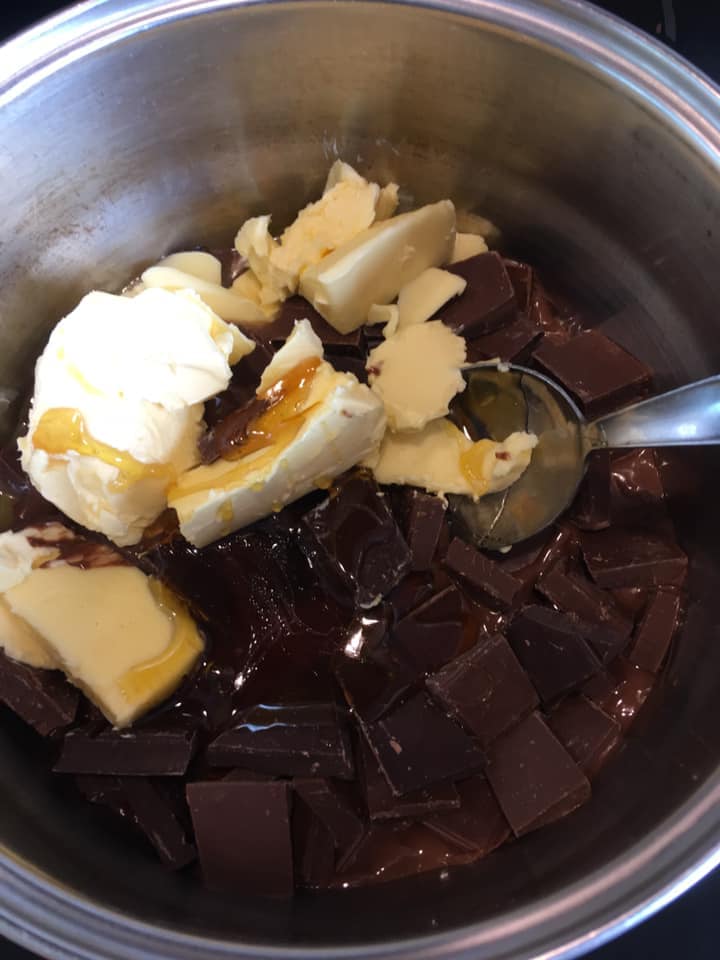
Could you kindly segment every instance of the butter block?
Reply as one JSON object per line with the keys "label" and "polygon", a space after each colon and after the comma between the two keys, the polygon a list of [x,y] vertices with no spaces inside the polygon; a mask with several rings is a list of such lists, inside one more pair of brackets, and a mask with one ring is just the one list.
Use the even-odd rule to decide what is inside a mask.
{"label": "butter block", "polygon": [[141,280],[147,289],[157,288],[169,291],[193,290],[219,317],[227,321],[242,323],[249,327],[265,325],[268,321],[266,314],[256,302],[240,295],[237,289],[226,289],[218,282],[216,283],[167,263],[173,258],[168,258],[142,272]]}
{"label": "butter block", "polygon": [[422,429],[430,421],[447,415],[451,399],[465,388],[465,381],[460,370],[466,358],[466,341],[454,333],[440,321],[432,321],[402,328],[370,352],[367,365],[369,385],[384,405],[389,427],[395,431]]}
{"label": "butter block", "polygon": [[37,668],[58,669],[58,663],[47,647],[42,637],[25,621],[11,611],[4,599],[0,596],[0,647],[8,657]]}
{"label": "butter block", "polygon": [[39,568],[4,593],[4,602],[15,617],[20,618],[39,636],[57,665],[65,671],[71,681],[80,687],[114,725],[124,727],[169,695],[195,663],[203,648],[203,643],[196,626],[182,602],[163,586],[134,567],[118,566],[88,569],[61,564]]}
{"label": "butter block", "polygon": [[451,299],[462,294],[467,286],[465,279],[440,268],[430,267],[400,290],[397,303],[399,314],[398,328],[401,328],[426,321]]}
{"label": "butter block", "polygon": [[480,234],[465,233],[457,232],[453,252],[449,262],[454,263],[462,261],[471,257],[488,251],[488,246],[486,240]]}
{"label": "butter block", "polygon": [[377,223],[337,249],[301,275],[300,292],[331,325],[341,333],[349,333],[365,323],[371,306],[393,302],[402,288],[426,269],[447,263],[452,253],[455,239],[455,212],[452,202],[445,200]]}

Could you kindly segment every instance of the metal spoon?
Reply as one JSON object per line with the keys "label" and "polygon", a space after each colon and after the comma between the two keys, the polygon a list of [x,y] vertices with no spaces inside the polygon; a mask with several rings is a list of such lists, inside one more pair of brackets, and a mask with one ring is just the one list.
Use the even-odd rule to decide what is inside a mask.
{"label": "metal spoon", "polygon": [[551,524],[572,502],[585,471],[587,455],[593,450],[655,446],[707,445],[720,443],[720,375],[639,402],[593,422],[587,421],[571,397],[548,377],[516,364],[479,363],[465,368],[466,390],[456,397],[450,416],[473,441],[485,437],[500,441],[516,430],[528,430],[539,437],[529,466],[519,480],[505,491],[483,497],[476,503],[464,496],[449,497],[452,511],[478,546],[498,550],[529,538]]}

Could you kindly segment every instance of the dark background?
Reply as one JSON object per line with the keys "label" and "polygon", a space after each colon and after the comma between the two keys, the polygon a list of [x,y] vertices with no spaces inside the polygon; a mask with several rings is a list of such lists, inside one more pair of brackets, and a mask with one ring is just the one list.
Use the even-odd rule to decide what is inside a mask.
{"label": "dark background", "polygon": [[[660,914],[589,956],[588,960],[716,960],[720,957],[720,869]],[[599,6],[626,19],[674,48],[720,83],[720,0],[604,0]],[[56,0],[0,0],[0,40],[67,5]],[[0,960],[33,960],[30,954],[0,939]]]}

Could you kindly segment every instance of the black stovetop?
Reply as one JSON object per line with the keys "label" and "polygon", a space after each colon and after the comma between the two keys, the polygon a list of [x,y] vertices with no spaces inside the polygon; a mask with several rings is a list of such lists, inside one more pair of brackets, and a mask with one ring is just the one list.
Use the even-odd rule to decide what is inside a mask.
{"label": "black stovetop", "polygon": [[[720,868],[717,871],[659,914],[588,956],[588,960],[697,960],[715,960],[720,954],[717,944],[720,940]],[[598,6],[624,18],[673,47],[720,83],[720,0],[598,0]],[[68,4],[56,0],[25,0],[21,5],[9,0],[0,0],[0,40]],[[0,960],[34,960],[32,955],[0,938]]]}

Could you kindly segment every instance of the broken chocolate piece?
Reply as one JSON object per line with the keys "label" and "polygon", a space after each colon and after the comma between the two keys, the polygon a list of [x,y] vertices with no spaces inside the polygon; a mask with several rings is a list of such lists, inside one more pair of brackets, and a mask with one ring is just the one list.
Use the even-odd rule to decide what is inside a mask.
{"label": "broken chocolate piece", "polygon": [[67,681],[60,672],[30,667],[13,660],[0,651],[0,702],[5,704],[41,735],[48,736],[69,726],[75,718],[79,701],[79,691]]}
{"label": "broken chocolate piece", "polygon": [[460,801],[459,809],[447,811],[423,818],[424,825],[448,841],[473,854],[473,860],[479,859],[489,854],[507,840],[511,833],[510,827],[485,777],[479,775],[463,781],[457,785]]}
{"label": "broken chocolate piece", "polygon": [[188,841],[185,830],[174,808],[148,778],[140,777],[119,778],[120,787],[127,799],[135,823],[152,844],[161,860],[172,869],[180,869],[195,860],[197,855],[194,845]]}
{"label": "broken chocolate piece", "polygon": [[516,300],[518,308],[521,312],[527,312],[529,308],[533,281],[533,270],[531,266],[526,263],[506,258],[502,258],[515,293]]}
{"label": "broken chocolate piece", "polygon": [[536,828],[566,815],[586,801],[590,795],[590,786],[586,777],[537,712],[533,714],[492,743],[488,753],[487,777],[504,814],[516,836],[521,836]]}
{"label": "broken chocolate piece", "polygon": [[271,344],[275,348],[282,346],[293,331],[296,322],[304,319],[309,321],[315,333],[319,337],[327,351],[337,354],[352,354],[359,355],[363,347],[363,327],[346,334],[341,333],[327,323],[309,302],[297,294],[285,300],[272,320],[261,328],[254,328],[255,334]]}
{"label": "broken chocolate piece", "polygon": [[562,694],[578,689],[586,680],[601,669],[601,663],[585,640],[585,632],[582,625],[564,614],[546,607],[532,605],[523,609],[508,626],[508,639],[517,658],[528,673],[544,704],[550,703]]}
{"label": "broken chocolate piece", "polygon": [[60,754],[53,770],[62,773],[115,775],[120,776],[181,776],[185,774],[196,747],[196,732],[189,730],[160,730],[139,727],[129,730],[107,729],[96,735],[89,735],[80,730],[73,730],[64,737]]}
{"label": "broken chocolate piece", "polygon": [[624,651],[628,644],[630,639],[626,633],[622,633],[610,626],[602,624],[589,624],[580,622],[583,628],[586,641],[603,664],[607,664],[611,662]]}
{"label": "broken chocolate piece", "polygon": [[410,673],[405,665],[391,659],[384,662],[367,659],[354,659],[342,657],[335,662],[335,675],[348,705],[364,720],[370,722],[380,718],[405,695],[416,678]]}
{"label": "broken chocolate piece", "polygon": [[451,543],[443,561],[445,566],[469,585],[496,603],[503,609],[510,609],[524,584],[508,573],[498,564],[459,538],[455,538]]}
{"label": "broken chocolate piece", "polygon": [[352,778],[354,768],[349,733],[334,704],[304,704],[276,705],[260,704],[242,711],[234,720],[234,726],[221,734],[208,745],[207,758],[210,766],[241,767],[266,773],[287,776],[307,776]]}
{"label": "broken chocolate piece", "polygon": [[628,657],[631,662],[649,673],[657,673],[662,665],[667,653],[678,622],[680,610],[680,599],[677,594],[667,591],[658,591],[650,599],[645,613],[636,631],[636,636]]}
{"label": "broken chocolate piece", "polygon": [[410,567],[411,557],[408,547],[382,493],[373,479],[366,472],[356,472],[337,482],[327,500],[305,515],[305,522],[329,556],[345,576],[356,595],[357,603],[363,607],[370,607],[397,585]]}
{"label": "broken chocolate piece", "polygon": [[546,339],[532,355],[545,371],[559,380],[568,391],[576,397],[588,417],[596,417],[642,398],[647,393],[651,379],[651,371],[641,362],[596,330],[588,330],[562,343],[553,343]]}
{"label": "broken chocolate piece", "polygon": [[538,703],[537,694],[505,638],[500,633],[483,639],[467,652],[427,679],[427,686],[431,694],[458,720],[477,736],[483,749],[512,725],[534,710]]}
{"label": "broken chocolate piece", "polygon": [[351,802],[328,779],[294,779],[293,788],[295,792],[322,823],[331,835],[335,847],[340,851],[345,851],[358,842],[364,830],[363,821]]}
{"label": "broken chocolate piece", "polygon": [[381,603],[376,606],[355,615],[348,626],[342,648],[345,656],[354,659],[376,656],[388,636],[392,614],[388,604]]}
{"label": "broken chocolate piece", "polygon": [[[211,248],[206,251],[220,261],[221,267],[221,285],[226,288],[230,288],[235,280],[247,270],[247,262],[243,256],[233,247],[231,248]],[[202,250],[205,248],[197,248]]]}
{"label": "broken chocolate piece", "polygon": [[607,528],[610,524],[611,505],[610,486],[610,455],[608,450],[596,450],[588,457],[586,472],[571,510],[571,519],[580,529],[593,531]]}
{"label": "broken chocolate piece", "polygon": [[204,881],[210,889],[234,893],[288,898],[293,892],[293,865],[290,823],[289,784],[278,781],[262,782],[222,780],[187,784],[187,793]]}
{"label": "broken chocolate piece", "polygon": [[242,447],[251,433],[252,424],[271,407],[270,400],[254,396],[242,406],[230,413],[217,423],[200,439],[198,447],[201,459],[204,464],[210,464],[221,458],[228,460],[237,459],[243,455]]}
{"label": "broken chocolate piece", "polygon": [[250,331],[245,331],[246,335],[257,342],[254,350],[233,367],[231,381],[226,389],[205,402],[204,419],[210,428],[255,398],[262,374],[272,358],[272,351],[264,344],[258,341],[256,336]]}
{"label": "broken chocolate piece", "polygon": [[394,793],[399,796],[444,781],[468,776],[482,769],[484,761],[481,751],[461,728],[436,706],[425,693],[418,693],[378,721],[362,724],[362,730]]}
{"label": "broken chocolate piece", "polygon": [[333,839],[328,829],[303,801],[295,797],[293,801],[291,822],[293,855],[296,882],[309,889],[324,889],[329,885],[334,873],[336,856]]}
{"label": "broken chocolate piece", "polygon": [[580,619],[591,623],[609,626],[618,633],[628,637],[632,629],[632,622],[620,613],[610,595],[574,571],[563,572],[562,563],[558,563],[537,580],[536,588],[563,612],[576,615]]}
{"label": "broken chocolate piece", "polygon": [[418,675],[437,669],[456,655],[463,639],[463,599],[459,590],[451,585],[437,593],[398,622],[392,633],[391,642],[392,648],[399,658]]}
{"label": "broken chocolate piece", "polygon": [[494,332],[468,340],[467,347],[466,362],[471,363],[498,358],[505,362],[516,361],[528,355],[542,334],[541,328],[532,320],[526,316],[523,315]]}
{"label": "broken chocolate piece", "polygon": [[447,503],[439,497],[413,490],[410,494],[406,531],[406,537],[411,556],[411,571],[425,571],[431,568],[445,519]]}
{"label": "broken chocolate piece", "polygon": [[396,620],[400,620],[407,614],[432,596],[435,591],[432,574],[414,573],[406,576],[387,596],[387,602],[392,607]]}
{"label": "broken chocolate piece", "polygon": [[418,817],[438,811],[457,808],[460,804],[460,797],[453,783],[442,783],[420,790],[412,791],[400,797],[394,795],[374,755],[363,738],[361,742],[361,752],[367,808],[371,821]]}
{"label": "broken chocolate piece", "polygon": [[582,695],[567,697],[549,716],[548,723],[554,734],[587,776],[595,774],[600,768],[620,739],[621,733],[619,725],[596,705]]}
{"label": "broken chocolate piece", "polygon": [[677,544],[647,531],[636,531],[615,528],[611,530],[585,534],[582,539],[582,552],[587,568],[597,585],[604,588],[616,588],[630,586],[682,585],[687,574],[687,557]]}
{"label": "broken chocolate piece", "polygon": [[599,674],[588,682],[583,688],[582,693],[619,724],[624,733],[629,728],[646,700],[653,686],[655,676],[620,656],[612,666],[608,674]]}
{"label": "broken chocolate piece", "polygon": [[663,501],[665,494],[659,462],[655,450],[642,448],[625,453],[613,455],[611,469],[613,482],[617,487],[619,491],[630,497],[637,497],[647,500]]}
{"label": "broken chocolate piece", "polygon": [[517,307],[513,286],[502,259],[496,252],[486,252],[450,265],[446,269],[450,272],[465,279],[468,283],[464,293],[445,304],[434,317],[441,319],[456,333],[474,337],[491,332],[516,317]]}

